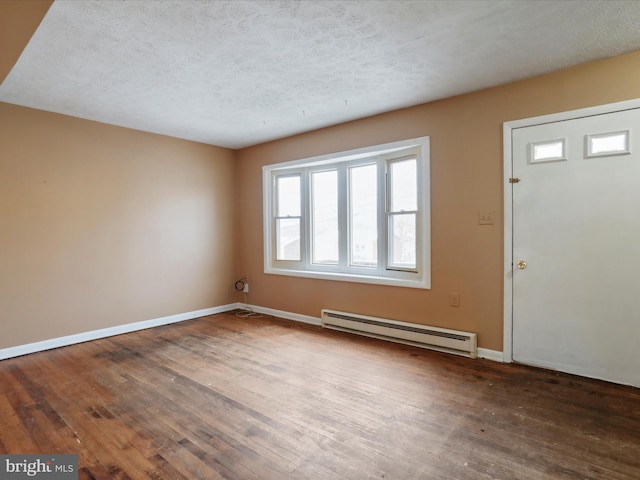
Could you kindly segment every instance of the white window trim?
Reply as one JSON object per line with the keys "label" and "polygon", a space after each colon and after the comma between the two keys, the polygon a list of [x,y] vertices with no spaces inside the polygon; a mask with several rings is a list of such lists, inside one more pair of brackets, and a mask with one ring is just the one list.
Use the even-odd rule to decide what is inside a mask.
{"label": "white window trim", "polygon": [[[431,288],[430,195],[430,138],[426,136],[391,143],[275,164],[263,166],[263,180],[264,272],[268,274],[382,285],[426,289]],[[275,237],[272,215],[275,200],[272,181],[274,175],[281,171],[297,168],[315,168],[327,165],[386,155],[417,147],[418,185],[419,211],[417,231],[418,253],[416,260],[417,264],[417,272],[398,270],[380,270],[375,274],[362,274],[336,271],[330,267],[325,268],[314,265],[312,270],[308,262],[309,239],[305,232],[301,243],[303,262],[286,267],[280,262],[276,262],[274,253]],[[310,220],[307,211],[303,223],[303,232],[307,231],[306,222]],[[302,195],[308,195],[307,185],[302,190]],[[386,242],[380,242],[386,248]]]}

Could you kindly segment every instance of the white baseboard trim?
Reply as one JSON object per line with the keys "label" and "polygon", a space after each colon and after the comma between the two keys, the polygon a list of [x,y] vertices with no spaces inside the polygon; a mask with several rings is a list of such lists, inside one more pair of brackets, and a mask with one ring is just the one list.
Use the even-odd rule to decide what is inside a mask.
{"label": "white baseboard trim", "polygon": [[[301,322],[314,325],[321,326],[322,324],[321,318],[297,314],[289,312],[251,305],[246,305],[256,312],[265,314],[280,318]],[[477,348],[477,358],[486,359],[499,362],[504,362],[503,353],[504,352],[481,348]],[[245,307],[243,304],[240,308]]]}
{"label": "white baseboard trim", "polygon": [[[254,312],[294,321],[318,326],[322,325],[321,318],[253,305],[247,305],[240,303],[226,305],[168,316],[96,330],[81,333],[17,346],[0,349],[0,360],[16,357],[24,355],[98,339],[132,332],[206,316],[246,307],[251,308]],[[503,352],[478,347],[476,357],[500,362],[504,362]]]}
{"label": "white baseboard trim", "polygon": [[[246,306],[250,308],[255,312],[273,316],[276,317],[314,325],[319,326],[323,325],[319,317],[315,317],[299,314],[278,310],[264,307],[251,305]],[[239,308],[245,307],[245,305],[241,305]]]}
{"label": "white baseboard trim", "polygon": [[481,348],[477,348],[477,357],[480,358],[486,359],[503,363],[504,361],[504,357],[503,352],[487,349]]}
{"label": "white baseboard trim", "polygon": [[0,349],[0,360],[61,347],[136,331],[183,321],[233,310],[240,307],[238,303],[214,307],[143,321],[132,323],[65,336],[18,346]]}

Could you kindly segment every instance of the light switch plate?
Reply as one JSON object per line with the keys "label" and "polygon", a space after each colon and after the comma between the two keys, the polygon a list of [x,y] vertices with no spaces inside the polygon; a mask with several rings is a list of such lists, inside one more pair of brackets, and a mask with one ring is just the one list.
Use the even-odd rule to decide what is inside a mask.
{"label": "light switch plate", "polygon": [[449,295],[449,305],[453,307],[459,307],[460,305],[460,296],[459,292],[450,292]]}

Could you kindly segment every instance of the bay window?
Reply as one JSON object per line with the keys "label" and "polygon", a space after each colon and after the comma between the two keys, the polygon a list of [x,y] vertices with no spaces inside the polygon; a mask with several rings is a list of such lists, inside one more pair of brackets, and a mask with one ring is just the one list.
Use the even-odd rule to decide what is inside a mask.
{"label": "bay window", "polygon": [[429,137],[421,138],[268,166],[263,169],[264,197],[264,247],[265,273],[430,289],[429,145]]}

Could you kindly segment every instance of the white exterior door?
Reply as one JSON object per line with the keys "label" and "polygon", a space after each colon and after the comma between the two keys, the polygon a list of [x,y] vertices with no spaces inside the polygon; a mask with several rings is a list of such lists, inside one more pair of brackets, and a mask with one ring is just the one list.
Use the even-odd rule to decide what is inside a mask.
{"label": "white exterior door", "polygon": [[519,180],[512,184],[512,359],[518,362],[640,387],[640,108],[512,129],[512,177]]}

